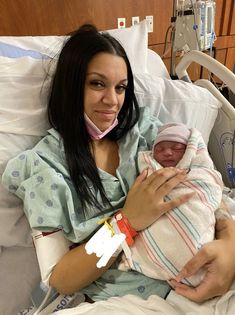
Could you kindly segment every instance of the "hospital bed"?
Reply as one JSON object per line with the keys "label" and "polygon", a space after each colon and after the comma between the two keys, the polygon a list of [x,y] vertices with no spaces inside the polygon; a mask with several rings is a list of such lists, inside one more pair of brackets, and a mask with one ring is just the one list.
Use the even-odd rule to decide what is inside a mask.
{"label": "hospital bed", "polygon": [[[227,69],[209,57],[204,58],[203,53],[191,52],[182,59],[176,70],[181,80],[171,80],[166,68],[159,55],[148,48],[146,25],[144,21],[130,28],[109,31],[114,36],[120,40],[127,52],[134,72],[136,95],[140,106],[149,106],[153,115],[159,118],[163,123],[169,121],[178,121],[199,129],[208,145],[213,161],[222,174],[226,186],[233,188],[234,180],[234,150],[235,110],[231,104],[221,95],[208,80],[201,80],[190,84],[187,72],[188,65],[193,61],[208,67],[227,83],[230,88],[235,93],[235,76]],[[64,36],[5,37],[1,36],[0,41],[0,170],[1,175],[8,160],[20,152],[33,146],[44,135],[49,126],[46,117],[46,99],[51,76],[56,61],[56,56],[65,40]],[[13,315],[31,305],[30,296],[32,289],[40,282],[40,274],[36,256],[31,237],[31,231],[23,212],[21,201],[9,193],[0,184],[0,315]],[[231,296],[224,302],[220,299],[216,299],[213,305],[209,302],[199,306],[178,296],[172,292],[166,301],[159,302],[159,312],[153,314],[186,314],[186,310],[191,310],[191,314],[235,314],[234,303],[228,303],[234,296],[233,290]],[[126,303],[127,314],[140,314],[136,308],[138,301],[127,298]],[[90,309],[87,314],[106,314],[105,310],[99,311]],[[218,312],[219,307],[228,313]],[[27,314],[26,310],[20,314]]]}

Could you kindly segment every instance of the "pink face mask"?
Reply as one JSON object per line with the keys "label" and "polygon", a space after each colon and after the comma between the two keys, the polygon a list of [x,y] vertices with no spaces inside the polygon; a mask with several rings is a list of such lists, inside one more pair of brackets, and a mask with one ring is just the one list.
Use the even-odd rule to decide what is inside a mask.
{"label": "pink face mask", "polygon": [[113,123],[109,128],[104,131],[103,132],[96,127],[96,126],[89,118],[85,113],[84,115],[86,123],[86,125],[88,132],[93,139],[95,140],[99,140],[101,139],[113,129],[118,123],[118,119],[116,118]]}

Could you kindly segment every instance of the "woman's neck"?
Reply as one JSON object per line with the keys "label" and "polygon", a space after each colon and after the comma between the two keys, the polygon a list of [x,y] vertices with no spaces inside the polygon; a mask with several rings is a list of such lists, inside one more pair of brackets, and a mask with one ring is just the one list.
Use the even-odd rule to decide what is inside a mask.
{"label": "woman's neck", "polygon": [[92,153],[96,163],[96,166],[101,169],[110,174],[115,176],[116,174],[116,170],[119,164],[118,144],[117,143],[106,138],[104,138],[100,140],[93,140],[92,143]]}

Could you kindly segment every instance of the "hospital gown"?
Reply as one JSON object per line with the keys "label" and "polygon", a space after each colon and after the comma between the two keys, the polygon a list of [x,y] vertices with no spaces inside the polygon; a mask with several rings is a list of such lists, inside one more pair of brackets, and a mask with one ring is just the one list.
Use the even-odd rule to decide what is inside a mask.
{"label": "hospital gown", "polygon": [[[137,160],[138,151],[149,150],[157,133],[159,123],[157,119],[151,116],[147,108],[141,110],[139,121],[125,137],[118,141],[120,162],[115,177],[99,169],[99,173],[105,190],[114,210],[104,209],[104,214],[94,207],[90,207],[84,213],[68,172],[64,153],[63,144],[58,133],[53,129],[49,130],[48,135],[39,142],[33,149],[23,152],[9,162],[2,177],[3,185],[10,191],[23,200],[25,213],[32,228],[44,231],[62,229],[66,238],[75,243],[83,241],[97,229],[99,219],[110,215],[122,207],[126,196],[138,173]],[[165,297],[169,291],[169,287],[165,281],[155,280],[135,271],[118,271],[118,259],[100,278],[82,290],[86,294],[95,301],[105,299],[114,296],[122,296],[129,293],[140,296],[145,299],[150,295],[155,294]],[[93,189],[91,182],[89,187]]]}

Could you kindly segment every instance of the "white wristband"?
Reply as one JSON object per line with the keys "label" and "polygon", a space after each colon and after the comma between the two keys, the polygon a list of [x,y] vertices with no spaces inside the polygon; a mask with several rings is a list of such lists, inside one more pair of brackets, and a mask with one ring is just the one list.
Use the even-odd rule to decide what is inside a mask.
{"label": "white wristband", "polygon": [[100,258],[96,265],[98,269],[99,268],[106,266],[106,265],[112,256],[114,257],[120,253],[120,246],[123,241],[124,241],[126,236],[122,233],[116,233],[114,227],[109,224],[105,221],[103,226],[95,233],[87,243],[85,246],[85,249],[88,255],[89,254],[95,253],[97,257],[101,257]]}

